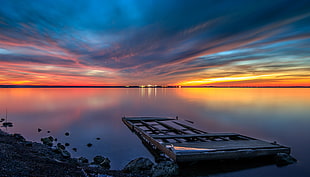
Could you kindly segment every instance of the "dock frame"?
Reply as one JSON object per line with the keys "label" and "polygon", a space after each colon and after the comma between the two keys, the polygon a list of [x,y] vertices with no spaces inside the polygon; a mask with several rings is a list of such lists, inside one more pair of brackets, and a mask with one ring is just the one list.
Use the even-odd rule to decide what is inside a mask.
{"label": "dock frame", "polygon": [[185,121],[177,120],[177,118],[163,117],[144,117],[123,117],[122,120],[127,127],[136,134],[149,149],[157,153],[161,152],[176,162],[184,162],[208,160],[221,160],[230,159],[253,158],[257,157],[277,155],[277,153],[283,153],[290,154],[290,148],[275,143],[271,143],[242,135],[234,133],[208,133],[193,127],[190,121]]}

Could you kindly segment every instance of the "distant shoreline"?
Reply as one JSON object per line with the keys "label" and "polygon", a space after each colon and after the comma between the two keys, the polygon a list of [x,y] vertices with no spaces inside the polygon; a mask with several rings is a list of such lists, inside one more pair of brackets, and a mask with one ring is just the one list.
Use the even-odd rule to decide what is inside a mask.
{"label": "distant shoreline", "polygon": [[257,86],[65,86],[59,85],[55,86],[43,85],[0,85],[0,88],[310,88],[310,86],[261,86],[263,87]]}

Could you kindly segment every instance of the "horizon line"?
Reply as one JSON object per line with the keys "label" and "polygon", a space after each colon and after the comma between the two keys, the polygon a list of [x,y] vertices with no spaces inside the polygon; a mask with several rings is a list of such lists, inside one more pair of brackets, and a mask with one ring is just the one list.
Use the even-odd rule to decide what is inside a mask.
{"label": "horizon line", "polygon": [[93,86],[95,85],[0,85],[0,88],[310,88],[310,86],[228,86],[191,86],[173,85],[117,85],[113,86],[101,85]]}

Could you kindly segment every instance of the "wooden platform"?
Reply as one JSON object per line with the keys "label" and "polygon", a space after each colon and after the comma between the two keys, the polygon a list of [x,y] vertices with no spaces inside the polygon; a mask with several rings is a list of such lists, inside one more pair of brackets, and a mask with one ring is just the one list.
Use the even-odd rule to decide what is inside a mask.
{"label": "wooden platform", "polygon": [[231,159],[248,158],[264,156],[275,155],[278,153],[290,153],[290,148],[275,143],[271,143],[235,133],[208,133],[193,127],[190,121],[183,121],[168,117],[123,117],[122,121],[128,126],[131,131],[135,132],[142,141],[154,150],[159,150],[167,156],[177,162],[184,162],[206,160],[214,160]]}

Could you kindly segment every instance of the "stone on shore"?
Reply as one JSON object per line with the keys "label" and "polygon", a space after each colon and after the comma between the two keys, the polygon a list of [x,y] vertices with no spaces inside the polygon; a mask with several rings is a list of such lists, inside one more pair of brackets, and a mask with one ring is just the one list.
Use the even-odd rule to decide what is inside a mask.
{"label": "stone on shore", "polygon": [[41,138],[42,143],[49,146],[53,146],[53,142],[54,138],[50,136],[49,137]]}
{"label": "stone on shore", "polygon": [[62,149],[61,154],[64,158],[70,158],[71,156],[71,155],[67,150],[63,150]]}
{"label": "stone on shore", "polygon": [[152,161],[147,158],[140,157],[140,158],[135,159],[131,161],[124,167],[123,171],[127,173],[131,173],[141,175],[150,175],[152,170],[153,165],[154,165]]}
{"label": "stone on shore", "polygon": [[[61,155],[53,152],[50,148],[43,144],[34,142],[26,141],[21,135],[17,134],[9,134],[4,132],[0,130],[0,160],[1,158],[0,167],[0,176],[65,176],[70,177],[85,176],[79,167],[75,163],[74,159],[61,157]],[[50,138],[46,138],[45,140],[49,139]]]}
{"label": "stone on shore", "polygon": [[60,143],[57,143],[57,148],[62,149],[60,150],[65,150],[65,146]]}
{"label": "stone on shore", "polygon": [[93,158],[93,162],[90,164],[97,165],[98,165],[105,169],[110,169],[111,165],[110,167],[110,163],[111,161],[109,159],[101,156],[96,156]]}
{"label": "stone on shore", "polygon": [[152,177],[168,177],[173,176],[178,174],[178,166],[175,162],[169,161],[163,161],[153,166],[152,171]]}
{"label": "stone on shore", "polygon": [[22,141],[22,142],[26,141],[24,137],[20,134],[13,134],[13,138],[14,136],[18,141]]}
{"label": "stone on shore", "polygon": [[[0,129],[0,176],[59,176],[74,177],[97,176],[131,177],[133,177],[133,174],[123,173],[122,171],[114,170],[109,170],[105,167],[106,168],[101,167],[110,164],[110,160],[106,157],[96,168],[89,167],[88,161],[84,159],[66,158],[59,151],[65,150],[57,146],[49,147],[41,143],[31,142],[26,140],[20,135],[14,134],[16,135],[9,134],[5,132]],[[51,138],[46,137],[44,141],[51,141]],[[82,161],[84,163],[78,163]],[[57,150],[59,152],[54,152]]]}
{"label": "stone on shore", "polygon": [[87,164],[89,162],[88,159],[87,159],[84,157],[79,157],[78,160],[78,162],[85,164]]}

